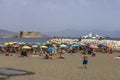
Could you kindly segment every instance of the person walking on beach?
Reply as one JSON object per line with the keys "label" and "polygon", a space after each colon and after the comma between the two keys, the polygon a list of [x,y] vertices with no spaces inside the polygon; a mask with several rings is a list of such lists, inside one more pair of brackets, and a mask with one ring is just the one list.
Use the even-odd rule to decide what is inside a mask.
{"label": "person walking on beach", "polygon": [[88,59],[88,55],[87,54],[83,54],[83,66],[86,70],[87,69]]}

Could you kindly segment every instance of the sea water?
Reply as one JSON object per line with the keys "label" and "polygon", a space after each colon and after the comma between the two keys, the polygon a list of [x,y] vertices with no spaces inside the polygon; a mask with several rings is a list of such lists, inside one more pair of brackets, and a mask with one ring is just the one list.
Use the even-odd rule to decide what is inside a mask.
{"label": "sea water", "polygon": [[38,43],[42,44],[46,42],[46,41],[50,39],[48,38],[0,38],[0,44],[3,44],[7,42],[24,42],[32,44],[33,43]]}

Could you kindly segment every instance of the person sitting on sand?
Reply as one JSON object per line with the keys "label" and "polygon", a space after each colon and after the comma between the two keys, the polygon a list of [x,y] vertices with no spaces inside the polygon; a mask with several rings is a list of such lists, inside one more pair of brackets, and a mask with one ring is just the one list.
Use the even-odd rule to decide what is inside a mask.
{"label": "person sitting on sand", "polygon": [[83,64],[84,68],[87,68],[88,60],[88,55],[87,54],[83,54]]}
{"label": "person sitting on sand", "polygon": [[50,55],[46,53],[45,55],[45,59],[49,59]]}

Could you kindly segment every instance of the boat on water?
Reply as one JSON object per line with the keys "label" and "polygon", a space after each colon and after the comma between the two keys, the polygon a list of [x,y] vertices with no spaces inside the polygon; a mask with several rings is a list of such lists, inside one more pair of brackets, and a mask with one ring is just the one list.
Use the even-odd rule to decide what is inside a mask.
{"label": "boat on water", "polygon": [[106,39],[106,37],[95,34],[94,35],[91,31],[89,34],[81,37],[83,39]]}

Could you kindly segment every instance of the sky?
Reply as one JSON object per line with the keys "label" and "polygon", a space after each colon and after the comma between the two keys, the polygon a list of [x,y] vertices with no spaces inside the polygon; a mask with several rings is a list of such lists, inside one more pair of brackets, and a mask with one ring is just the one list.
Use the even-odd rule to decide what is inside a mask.
{"label": "sky", "polygon": [[0,0],[0,29],[3,29],[17,32],[18,31],[38,31],[43,32],[56,31],[69,29],[84,30],[120,30],[120,0]]}

